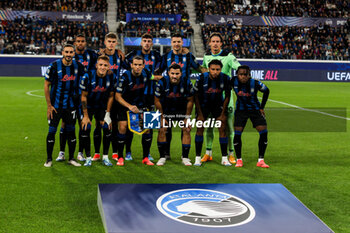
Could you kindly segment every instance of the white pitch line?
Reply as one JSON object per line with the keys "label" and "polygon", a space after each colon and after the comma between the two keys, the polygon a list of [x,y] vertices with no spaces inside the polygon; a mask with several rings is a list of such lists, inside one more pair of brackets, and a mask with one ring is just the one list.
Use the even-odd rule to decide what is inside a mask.
{"label": "white pitch line", "polygon": [[273,102],[278,103],[284,105],[285,105],[298,109],[305,111],[313,112],[333,117],[347,120],[350,120],[350,118],[348,118],[332,114],[331,114],[324,112],[312,109],[309,109],[294,105],[290,104],[280,101],[272,100],[273,99],[269,99],[267,100]]}
{"label": "white pitch line", "polygon": [[41,90],[34,90],[26,92],[26,94],[31,96],[43,98],[44,96],[33,94],[32,93],[32,92],[43,91]]}

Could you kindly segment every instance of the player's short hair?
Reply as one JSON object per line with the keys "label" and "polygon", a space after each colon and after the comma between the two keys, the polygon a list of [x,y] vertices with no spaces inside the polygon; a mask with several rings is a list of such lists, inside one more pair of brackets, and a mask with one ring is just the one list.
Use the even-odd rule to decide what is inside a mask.
{"label": "player's short hair", "polygon": [[212,37],[216,36],[220,38],[220,39],[223,44],[223,40],[224,41],[222,36],[221,33],[217,32],[214,32],[210,34],[209,39],[209,43],[211,41]]}
{"label": "player's short hair", "polygon": [[66,43],[65,45],[64,43],[63,50],[67,47],[70,47],[74,49],[72,50],[75,50],[75,46],[74,45],[70,43]]}
{"label": "player's short hair", "polygon": [[82,38],[86,39],[86,36],[83,34],[78,34],[76,35],[74,40],[75,40],[79,37],[84,37]]}
{"label": "player's short hair", "polygon": [[142,60],[144,64],[144,60],[143,56],[139,55],[137,55],[133,57],[132,60],[132,64],[134,60]]}
{"label": "player's short hair", "polygon": [[171,35],[171,38],[177,37],[181,37],[179,38],[183,39],[183,36],[179,33],[175,33]]}
{"label": "player's short hair", "polygon": [[153,36],[152,35],[148,33],[144,33],[141,38],[144,39],[149,39],[153,40]]}
{"label": "player's short hair", "polygon": [[248,76],[250,73],[250,67],[246,65],[242,65],[238,67],[237,72],[241,69],[247,70],[248,72]]}
{"label": "player's short hair", "polygon": [[170,69],[179,69],[182,74],[182,69],[180,65],[176,63],[171,64],[168,68],[168,71],[170,71]]}
{"label": "player's short hair", "polygon": [[215,59],[211,61],[210,61],[208,65],[209,68],[211,65],[219,65],[222,69],[223,65],[222,62],[219,60]]}
{"label": "player's short hair", "polygon": [[109,33],[105,35],[105,40],[109,38],[112,39],[117,39],[117,34],[113,32],[109,32]]}
{"label": "player's short hair", "polygon": [[100,59],[101,60],[105,61],[109,63],[109,57],[105,55],[102,55],[97,58],[97,63]]}

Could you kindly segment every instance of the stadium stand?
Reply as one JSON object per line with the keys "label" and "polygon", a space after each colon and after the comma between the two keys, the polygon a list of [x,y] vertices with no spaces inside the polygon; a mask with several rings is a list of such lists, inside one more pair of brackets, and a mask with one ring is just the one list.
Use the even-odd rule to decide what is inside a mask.
{"label": "stadium stand", "polygon": [[220,32],[224,38],[224,48],[232,51],[234,55],[240,58],[259,58],[282,59],[309,59],[332,60],[349,60],[350,48],[350,38],[348,37],[350,30],[350,19],[345,25],[337,27],[331,27],[327,25],[320,25],[312,27],[287,27],[247,26],[238,26],[230,22],[225,25],[204,25],[202,28],[202,35],[204,44],[207,45],[209,35],[213,32]]}
{"label": "stadium stand", "polygon": [[126,21],[126,13],[133,13],[156,14],[181,14],[184,19],[188,14],[185,9],[187,4],[182,0],[176,0],[172,1],[166,0],[160,1],[162,0],[140,0],[130,1],[123,0],[117,1],[118,7],[117,21]]}
{"label": "stadium stand", "polygon": [[189,37],[193,32],[193,30],[191,26],[190,25],[189,21],[185,20],[181,20],[180,23],[174,24],[176,25],[171,25],[165,21],[157,21],[153,20],[148,22],[142,23],[138,20],[134,18],[133,20],[125,25],[124,31],[126,36],[129,37],[141,37],[143,33],[148,33],[152,34],[153,37],[166,38],[170,38],[171,34],[175,32],[180,32],[183,36],[185,38]]}
{"label": "stadium stand", "polygon": [[198,22],[204,22],[204,15],[239,15],[260,16],[264,15],[273,16],[282,16],[305,17],[318,17],[341,18],[349,18],[350,1],[329,0],[325,1],[315,0],[280,0],[276,1],[270,0],[251,0],[250,4],[244,5],[242,0],[238,1],[232,0],[219,0],[215,1],[211,0],[195,0],[195,8]]}
{"label": "stadium stand", "polygon": [[56,11],[79,12],[107,12],[108,4],[106,0],[47,0],[42,1],[32,0],[18,0],[20,1],[12,0],[7,1],[0,1],[0,9],[20,10],[37,11]]}
{"label": "stadium stand", "polygon": [[88,46],[92,49],[98,49],[103,47],[104,36],[108,31],[108,27],[106,23],[98,22],[76,22],[63,20],[53,21],[49,19],[40,17],[31,17],[30,16],[18,18],[13,21],[8,21],[2,20],[0,28],[0,53],[7,54],[23,54],[60,55],[62,50],[63,44],[69,41],[73,41],[75,35],[80,34],[85,34],[86,36]]}

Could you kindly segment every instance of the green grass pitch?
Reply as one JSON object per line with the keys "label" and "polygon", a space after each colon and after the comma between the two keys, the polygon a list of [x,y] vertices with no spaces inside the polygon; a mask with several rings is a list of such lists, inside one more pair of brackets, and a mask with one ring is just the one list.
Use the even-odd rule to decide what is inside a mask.
{"label": "green grass pitch", "polygon": [[[181,146],[178,133],[174,133],[171,153],[173,159],[163,167],[147,167],[141,164],[140,136],[135,136],[132,149],[134,160],[126,163],[124,167],[104,167],[99,163],[95,163],[89,168],[84,167],[76,168],[63,163],[54,162],[52,168],[45,168],[46,150],[45,140],[48,129],[46,118],[46,105],[43,90],[43,78],[4,78],[0,79],[0,172],[0,232],[104,232],[97,205],[97,184],[102,183],[281,183],[336,232],[350,232],[350,192],[350,134],[345,127],[345,132],[331,132],[325,128],[319,132],[282,132],[270,131],[266,159],[271,169],[256,168],[258,134],[251,130],[242,135],[244,167],[239,169],[234,167],[224,167],[220,165],[220,153],[217,134],[214,146],[214,160],[201,167],[186,167],[180,164]],[[350,83],[272,82],[266,82],[271,91],[270,99],[307,108],[320,108],[335,107],[350,109]],[[271,101],[267,103],[268,108],[284,108],[289,106]],[[158,153],[154,139],[151,150],[152,155],[157,159]],[[291,127],[301,122],[292,120],[286,123]],[[326,123],[332,127],[334,117],[329,117]],[[189,157],[194,160],[194,142]],[[58,139],[54,151],[54,159],[58,152]],[[313,123],[313,118],[309,117],[306,125]],[[30,91],[32,95],[25,94]]]}

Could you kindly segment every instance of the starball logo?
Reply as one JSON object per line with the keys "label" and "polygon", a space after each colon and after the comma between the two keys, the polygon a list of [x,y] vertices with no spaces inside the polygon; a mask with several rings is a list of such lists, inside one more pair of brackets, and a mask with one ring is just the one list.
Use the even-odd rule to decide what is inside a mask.
{"label": "starball logo", "polygon": [[213,227],[211,228],[220,227],[230,227],[242,225],[247,223],[254,219],[255,215],[255,210],[250,204],[243,200],[230,194],[225,193],[213,190],[199,189],[184,189],[180,190],[177,190],[170,192],[164,194],[157,199],[156,205],[159,211],[166,216],[174,220],[182,223],[204,227]]}

